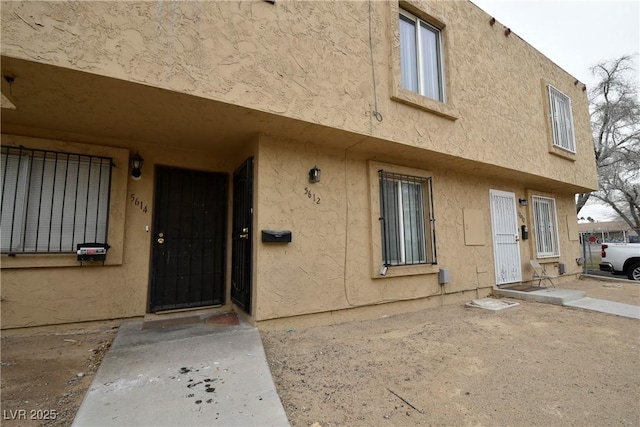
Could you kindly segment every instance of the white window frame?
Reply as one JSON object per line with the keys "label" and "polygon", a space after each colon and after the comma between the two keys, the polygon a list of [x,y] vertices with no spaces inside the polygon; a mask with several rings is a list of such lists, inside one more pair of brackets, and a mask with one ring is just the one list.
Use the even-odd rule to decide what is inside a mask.
{"label": "white window frame", "polygon": [[[443,55],[442,30],[420,18],[401,8],[399,12],[398,24],[400,28],[400,58],[401,84],[404,89],[412,91],[429,98],[444,103],[446,99],[444,66]],[[415,57],[417,83],[415,82],[416,87],[411,87],[405,79],[406,66],[403,67],[402,27],[401,23],[403,18],[413,23],[415,30],[414,35],[415,39],[416,59]],[[432,59],[435,63],[437,70],[437,77],[436,81],[438,93],[434,96],[429,90],[425,82],[427,81],[425,59],[423,56],[424,52],[423,48],[426,42],[421,35],[421,27],[427,30],[435,35],[436,39],[435,47],[436,51],[435,55]]]}
{"label": "white window frame", "polygon": [[571,99],[552,85],[548,85],[548,92],[553,142],[554,146],[562,149],[574,154],[576,153],[576,147],[574,125],[572,113],[572,108]]}
{"label": "white window frame", "polygon": [[560,256],[560,242],[556,206],[556,202],[554,198],[539,196],[532,196],[536,250],[536,258],[551,258]]}
{"label": "white window frame", "polygon": [[77,243],[107,243],[110,203],[112,158],[25,148],[2,147],[2,207],[0,217],[1,238],[0,249],[1,253],[75,253]]}
{"label": "white window frame", "polygon": [[[382,258],[385,266],[396,266],[426,264],[436,264],[435,241],[435,234],[433,228],[433,211],[431,193],[431,178],[425,178],[398,174],[380,170],[380,197]],[[417,201],[405,200],[404,193],[405,187],[409,188],[418,186],[420,191],[412,193],[419,195]],[[409,257],[406,249],[409,241],[416,241],[417,256]],[[386,197],[385,183],[393,183],[396,188],[394,197]],[[405,227],[405,219],[407,215],[411,218],[409,226]],[[395,221],[385,217],[394,213]],[[389,241],[392,236],[396,237],[394,241]]]}

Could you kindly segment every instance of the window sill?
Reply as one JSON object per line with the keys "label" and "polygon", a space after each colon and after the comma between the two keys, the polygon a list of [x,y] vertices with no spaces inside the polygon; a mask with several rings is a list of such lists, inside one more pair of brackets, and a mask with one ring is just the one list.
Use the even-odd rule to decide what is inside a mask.
{"label": "window sill", "polygon": [[[77,261],[77,255],[68,253],[60,254],[48,254],[43,253],[39,254],[19,254],[14,257],[6,254],[2,254],[1,259],[1,269],[26,268],[53,267],[81,267],[80,261]],[[113,265],[122,265],[122,259],[114,250],[113,253],[108,254],[104,266]],[[82,263],[82,267],[99,266],[103,266],[103,262],[88,262],[86,261]]]}
{"label": "window sill", "polygon": [[547,264],[556,263],[560,262],[560,256],[541,257],[537,256],[536,259],[542,264]]}
{"label": "window sill", "polygon": [[568,160],[576,162],[576,153],[574,153],[565,149],[555,146],[551,146],[549,150],[549,153],[565,159]]}
{"label": "window sill", "polygon": [[400,88],[396,88],[391,97],[392,100],[411,106],[453,121],[458,120],[460,113],[456,108],[441,102],[428,98],[417,93]]}
{"label": "window sill", "polygon": [[381,277],[379,269],[375,271],[375,272],[372,278],[377,279],[381,279],[395,277],[399,277],[419,275],[437,274],[439,270],[439,266],[431,264],[423,264],[419,265],[395,266],[388,267],[387,274]]}

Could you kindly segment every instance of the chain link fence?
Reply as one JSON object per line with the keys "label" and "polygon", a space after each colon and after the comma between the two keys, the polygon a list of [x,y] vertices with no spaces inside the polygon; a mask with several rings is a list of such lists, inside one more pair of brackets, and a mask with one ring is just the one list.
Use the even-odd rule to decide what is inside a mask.
{"label": "chain link fence", "polygon": [[599,271],[599,265],[602,259],[601,256],[601,244],[599,243],[590,241],[589,239],[584,238],[582,239],[583,267],[583,273],[586,274],[594,273]]}

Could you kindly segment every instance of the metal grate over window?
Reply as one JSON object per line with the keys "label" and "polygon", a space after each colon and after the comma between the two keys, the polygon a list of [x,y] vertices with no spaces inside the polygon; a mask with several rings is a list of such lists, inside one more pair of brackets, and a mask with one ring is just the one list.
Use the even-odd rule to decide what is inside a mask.
{"label": "metal grate over window", "polygon": [[393,266],[437,263],[435,239],[435,220],[433,216],[432,179],[421,177],[400,174],[379,170],[380,188],[382,243],[383,261],[385,266]]}
{"label": "metal grate over window", "polygon": [[538,196],[532,196],[533,204],[534,222],[536,241],[536,254],[538,258],[552,257],[556,257],[560,255],[558,227],[557,220],[555,199]]}
{"label": "metal grate over window", "polygon": [[75,253],[77,244],[86,242],[107,243],[108,217],[110,200],[111,170],[113,163],[112,158],[44,150],[3,146],[0,151],[2,188],[0,218],[1,252],[11,255],[22,253]]}
{"label": "metal grate over window", "polygon": [[553,144],[572,153],[576,153],[576,148],[571,103],[571,99],[566,95],[549,84],[548,88],[552,126]]}

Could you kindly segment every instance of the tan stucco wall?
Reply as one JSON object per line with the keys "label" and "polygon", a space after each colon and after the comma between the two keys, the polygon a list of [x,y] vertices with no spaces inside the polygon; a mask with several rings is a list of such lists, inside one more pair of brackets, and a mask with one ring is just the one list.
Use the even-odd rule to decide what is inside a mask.
{"label": "tan stucco wall", "polygon": [[[106,266],[78,266],[74,255],[54,255],[60,267],[43,267],[50,256],[18,256],[14,258],[2,257],[2,327],[7,328],[144,316],[147,310],[151,244],[151,236],[144,227],[153,228],[153,177],[156,164],[230,173],[249,156],[255,156],[254,263],[253,271],[254,319],[258,321],[311,313],[334,312],[344,309],[397,301],[419,300],[436,296],[437,300],[405,306],[414,308],[485,295],[495,283],[489,192],[491,188],[514,192],[518,198],[530,198],[535,194],[556,198],[562,254],[559,258],[550,260],[553,272],[559,261],[567,264],[569,274],[579,274],[579,266],[572,261],[579,256],[579,245],[571,236],[565,217],[575,219],[572,195],[541,192],[505,181],[482,179],[424,165],[424,169],[434,179],[434,210],[436,221],[438,266],[394,268],[384,278],[377,274],[381,256],[376,238],[379,234],[379,207],[371,201],[377,177],[372,175],[380,165],[398,169],[402,165],[373,162],[364,156],[343,150],[330,150],[315,144],[260,135],[234,153],[198,152],[139,144],[130,147],[131,151],[139,151],[145,159],[142,180],[131,181],[126,163],[130,151],[118,148],[2,135],[2,144],[20,144],[33,148],[64,149],[77,152],[115,153],[113,216],[125,213],[122,221],[111,221],[110,236],[125,236],[121,241],[113,240]],[[465,244],[464,210],[480,213],[481,237],[472,245]],[[266,229],[292,230],[293,242],[289,244],[269,244],[260,242],[260,231]],[[520,245],[524,281],[529,280],[528,259],[535,253],[533,237]],[[443,287],[436,282],[439,267],[448,267],[451,273],[451,282]],[[307,183],[308,170],[316,165],[322,169],[322,182],[315,184]],[[530,209],[518,206],[519,222],[533,228]],[[150,207],[146,214],[129,201],[132,193]],[[230,272],[227,268],[227,302]]]}
{"label": "tan stucco wall", "polygon": [[[254,141],[249,141],[235,152],[223,153],[212,150],[208,152],[196,152],[138,143],[127,149],[21,137],[2,134],[2,145],[23,145],[28,147],[113,156],[116,166],[113,170],[109,242],[111,246],[105,266],[88,263],[81,267],[74,254],[42,255],[17,255],[14,259],[3,255],[1,259],[2,329],[11,328],[143,316],[147,313],[152,232],[147,232],[146,227],[153,231],[154,165],[161,165],[230,173],[254,152]],[[129,153],[139,151],[145,160],[142,178],[138,181],[130,179]],[[131,193],[149,208],[146,213],[130,200]],[[226,276],[228,282],[230,273],[229,266]]]}
{"label": "tan stucco wall", "polygon": [[[529,198],[535,194],[556,198],[561,252],[561,257],[541,261],[550,264],[549,271],[555,271],[558,262],[567,263],[567,276],[580,273],[580,268],[574,260],[580,256],[579,242],[570,239],[565,216],[573,214],[573,195],[543,193],[502,180],[482,179],[424,165],[433,178],[438,265],[423,267],[391,267],[385,278],[377,275],[381,258],[375,236],[380,234],[379,207],[371,204],[370,191],[379,191],[370,178],[372,161],[346,152],[324,150],[319,146],[292,140],[280,140],[263,134],[260,139],[257,161],[260,165],[256,199],[259,210],[256,226],[257,261],[256,270],[257,292],[255,318],[259,321],[288,316],[331,311],[369,305],[472,291],[473,295],[486,295],[495,282],[489,189],[497,189],[515,193],[516,198]],[[482,213],[484,244],[465,244],[464,209],[472,209]],[[292,230],[291,244],[260,243],[258,232],[264,229]],[[523,281],[532,280],[528,260],[535,257],[535,241],[531,232],[531,239],[520,242]],[[519,224],[526,224],[533,229],[530,207],[517,206]],[[307,171],[316,164],[322,171],[321,183],[311,184],[306,181]],[[439,267],[447,267],[451,274],[451,282],[442,287],[438,284],[437,274]],[[374,171],[380,163],[374,162]]]}
{"label": "tan stucco wall", "polygon": [[[2,260],[2,328],[141,316],[147,311],[151,242],[152,208],[145,214],[128,201],[131,193],[152,207],[154,164],[230,173],[249,156],[255,156],[253,297],[254,321],[403,301],[402,307],[430,306],[433,300],[444,302],[488,293],[495,282],[489,189],[503,190],[528,199],[537,194],[556,198],[561,257],[546,260],[554,271],[560,261],[575,275],[580,250],[572,228],[575,215],[573,192],[597,187],[586,95],[574,79],[514,34],[505,37],[502,24],[489,25],[489,16],[467,1],[413,1],[402,4],[421,16],[435,21],[443,28],[447,102],[433,103],[399,88],[397,2],[321,1],[277,1],[275,5],[259,0],[230,2],[2,2],[2,57],[22,59],[3,62],[3,72],[22,71],[11,88],[3,81],[3,93],[16,107],[2,122],[29,135],[85,142],[79,150],[115,150],[123,163],[131,152],[139,151],[145,161],[142,181],[133,181],[119,168],[115,215],[121,222],[112,229],[116,243],[107,266],[77,267],[73,256],[62,263],[70,267],[43,267],[43,258]],[[373,172],[379,163],[416,170],[433,177],[438,266],[394,268],[384,277],[379,277],[379,225]],[[551,147],[545,85],[552,84],[572,99],[578,154],[566,155]],[[292,244],[264,244],[260,240],[261,229],[292,230]],[[531,277],[527,261],[536,254],[533,232],[529,241],[520,241],[523,281]],[[532,209],[518,206],[519,222],[533,228]],[[322,169],[322,182],[309,185],[306,174],[315,164]],[[451,270],[451,283],[440,287],[436,273],[441,266]],[[464,210],[477,228],[472,237],[465,235]],[[28,139],[24,145],[37,147],[69,143]],[[58,112],[78,111],[79,124]],[[83,88],[75,92],[65,87],[76,82]],[[47,87],[47,76],[55,77],[55,87]],[[30,66],[28,60],[55,67]],[[65,125],[46,119],[49,113]],[[26,116],[43,116],[31,123]],[[100,95],[109,97],[103,108]],[[227,294],[231,268],[227,267]],[[3,135],[4,144],[15,137]]]}
{"label": "tan stucco wall", "polygon": [[[587,188],[596,187],[586,95],[581,84],[518,37],[515,32],[505,37],[503,24],[489,25],[489,16],[468,1],[409,1],[402,5],[443,26],[447,103],[434,107],[439,115],[427,112],[413,96],[399,90],[397,2],[316,1],[288,2],[243,1],[239,2],[90,2],[64,3],[44,2],[2,2],[2,54],[113,77],[225,102],[473,160],[535,174]],[[551,83],[572,98],[578,153],[570,160],[550,154],[543,82]],[[374,104],[383,119],[379,123],[373,116]],[[373,31],[369,35],[369,17]],[[440,116],[444,110],[449,119]]]}

